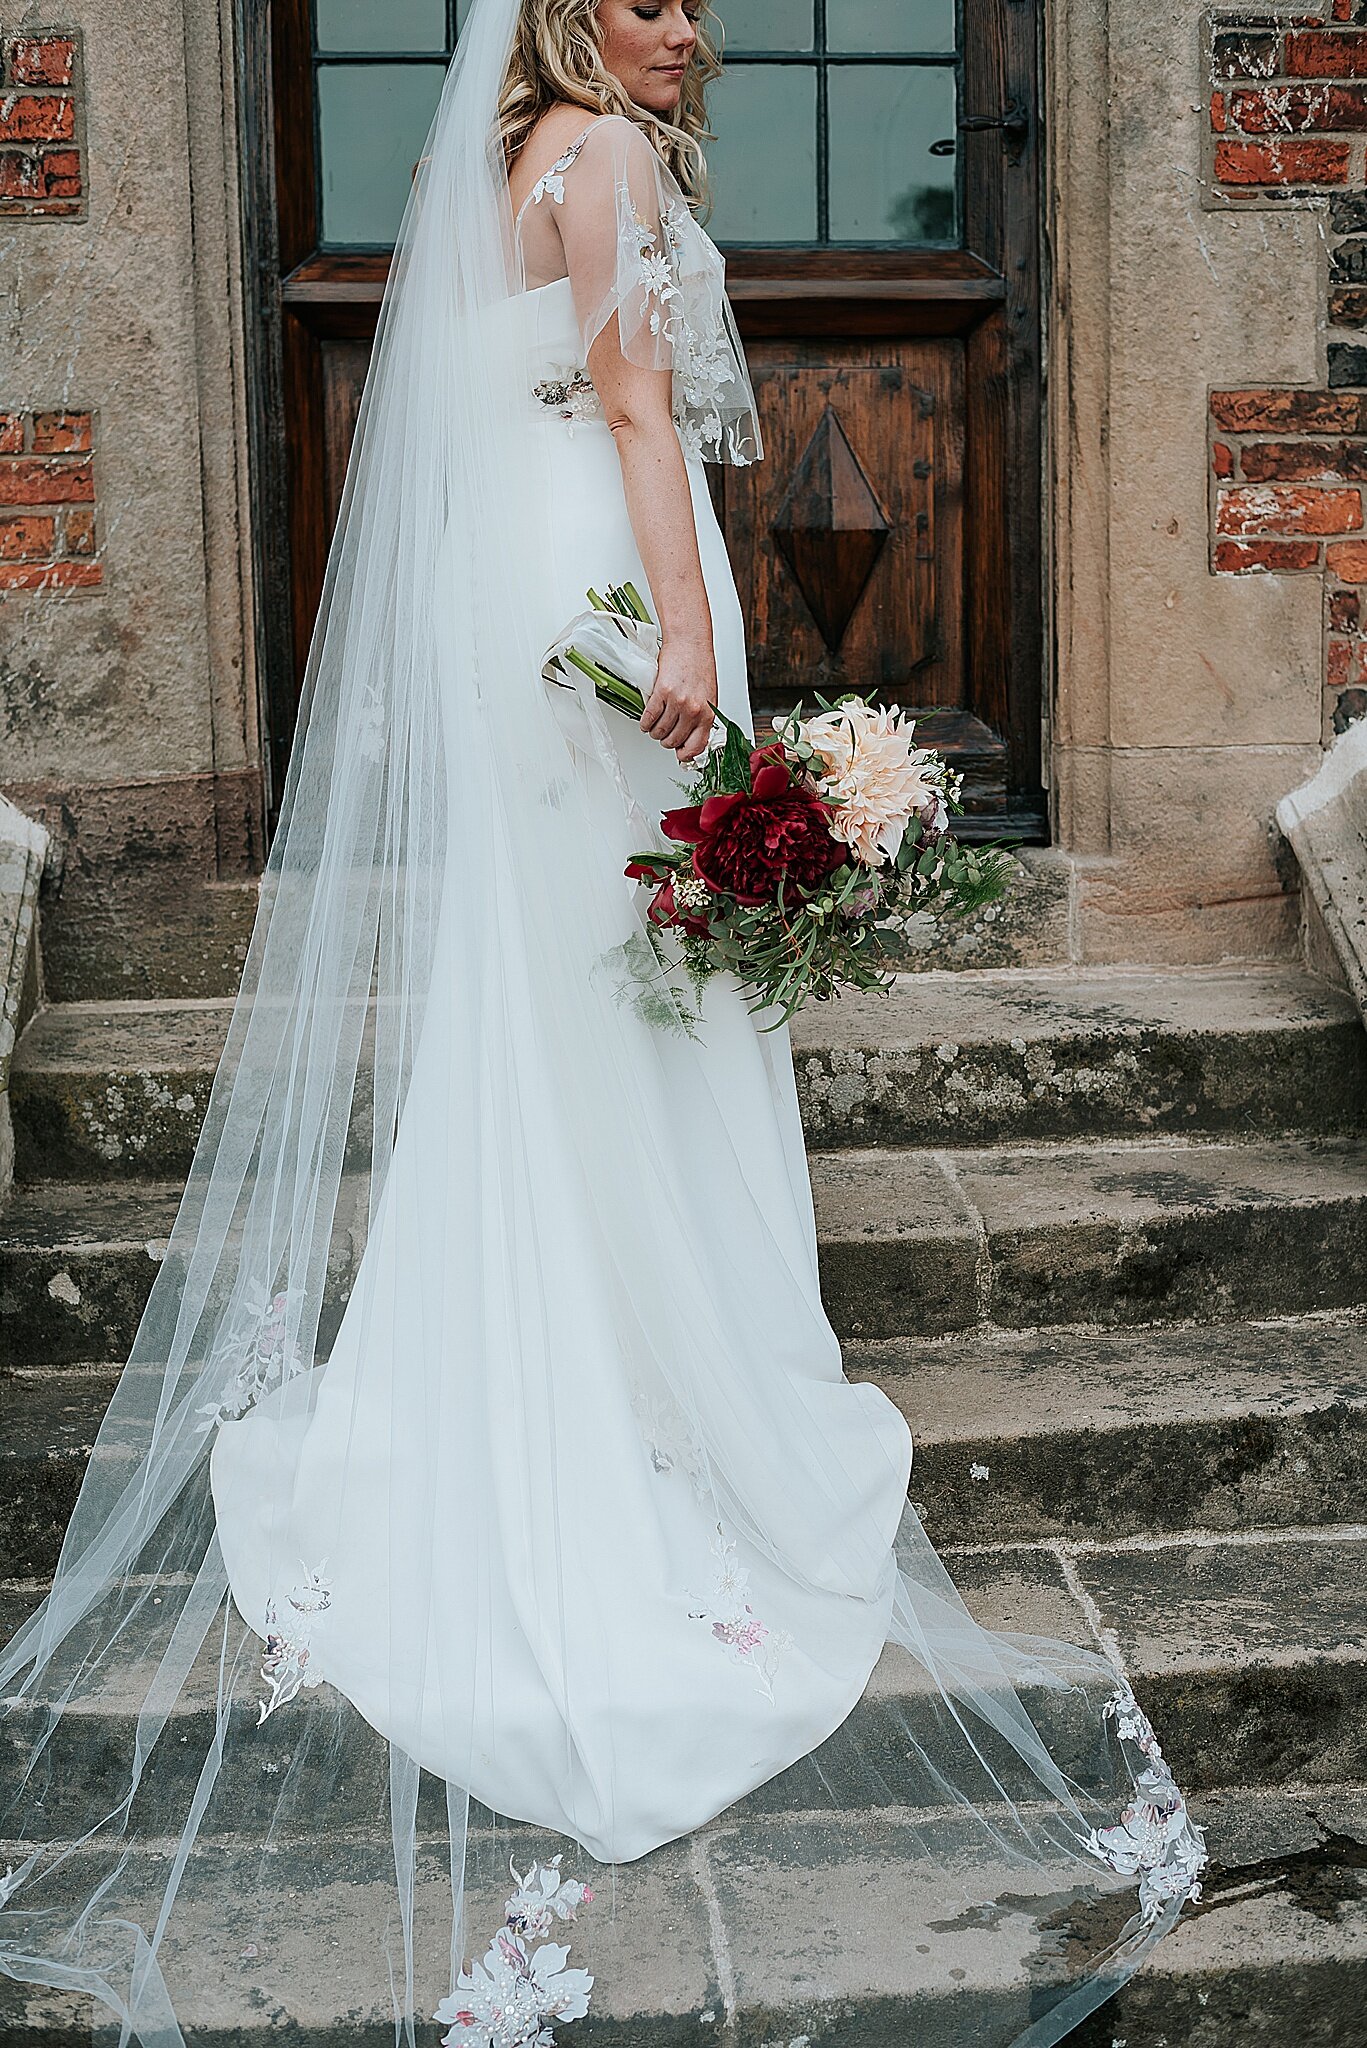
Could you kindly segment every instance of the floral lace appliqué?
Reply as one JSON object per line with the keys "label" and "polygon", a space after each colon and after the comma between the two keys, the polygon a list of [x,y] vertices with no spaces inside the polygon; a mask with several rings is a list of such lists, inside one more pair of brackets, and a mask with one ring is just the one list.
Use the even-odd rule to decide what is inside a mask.
{"label": "floral lace appliqu\u00e9", "polygon": [[[661,202],[658,229],[635,209],[627,179],[620,178],[617,189],[621,266],[640,292],[643,322],[651,335],[668,342],[673,370],[673,418],[686,456],[744,466],[756,460],[760,451],[753,403],[733,333],[728,331],[722,260],[676,189]],[[568,422],[602,415],[585,366],[577,366],[563,375],[553,374],[534,387],[536,397]],[[515,232],[527,210],[549,195],[554,204],[564,203],[564,178],[589,138],[591,123],[535,183],[518,213]]]}
{"label": "floral lace appliqu\u00e9", "polygon": [[678,1469],[687,1475],[698,1498],[702,1499],[704,1490],[705,1459],[701,1443],[671,1393],[662,1386],[650,1392],[638,1384],[631,1390],[631,1406],[654,1472],[663,1476]]}
{"label": "floral lace appliqu\u00e9", "polygon": [[542,404],[555,411],[562,420],[572,422],[600,416],[602,412],[601,402],[586,368],[571,367],[556,367],[543,379],[533,386],[533,394]]}
{"label": "floral lace appliqu\u00e9", "polygon": [[442,2039],[442,2048],[555,2048],[553,2024],[585,2017],[594,1980],[586,1970],[566,1968],[569,1945],[544,1940],[556,1921],[574,1921],[579,1907],[595,1897],[591,1889],[577,1880],[560,1878],[558,1854],[546,1867],[534,1861],[524,1875],[510,1865],[517,1889],[507,1903],[504,1925],[494,1936],[484,1958],[459,1972],[455,1990],[435,2009],[434,2020],[450,2027]]}
{"label": "floral lace appliqu\u00e9", "polygon": [[543,197],[549,196],[555,204],[562,203],[564,195],[563,173],[572,166],[588,138],[589,129],[585,129],[554,162],[543,176],[536,181],[524,203],[524,207],[540,203]]}
{"label": "floral lace appliqu\u00e9", "polygon": [[722,460],[724,431],[726,459],[743,467],[755,458],[739,425],[723,426],[724,401],[736,385],[733,351],[723,325],[721,291],[685,293],[682,282],[685,273],[688,238],[700,232],[686,206],[672,198],[661,207],[659,244],[651,228],[635,216],[640,282],[649,307],[648,322],[652,335],[664,335],[671,345],[674,377],[674,418],[686,454],[710,460]]}
{"label": "floral lace appliqu\u00e9", "polygon": [[270,1297],[258,1288],[247,1294],[211,1349],[205,1375],[210,1384],[221,1384],[220,1374],[232,1370],[220,1398],[201,1405],[197,1411],[205,1419],[197,1425],[198,1433],[205,1433],[224,1421],[240,1419],[261,1397],[301,1371],[304,1361],[298,1345],[288,1334],[289,1290],[284,1290]]}
{"label": "floral lace appliqu\u00e9", "polygon": [[1140,1916],[1145,1926],[1157,1921],[1169,1901],[1197,1900],[1200,1895],[1199,1877],[1208,1859],[1202,1832],[1192,1822],[1183,1797],[1165,1761],[1151,1725],[1128,1684],[1122,1680],[1105,1707],[1105,1717],[1114,1720],[1119,1738],[1136,1746],[1144,1760],[1135,1782],[1135,1797],[1115,1826],[1091,1832],[1085,1843],[1086,1850],[1118,1875],[1138,1878]]}
{"label": "floral lace appliqu\u00e9", "polygon": [[265,1649],[261,1667],[262,1677],[269,1689],[268,1698],[259,1703],[258,1728],[278,1708],[293,1700],[302,1688],[313,1688],[324,1682],[313,1643],[322,1617],[331,1606],[331,1585],[325,1578],[326,1559],[313,1569],[300,1562],[305,1577],[287,1594],[284,1620],[279,1616],[274,1598],[268,1599],[265,1611]]}
{"label": "floral lace appliqu\u00e9", "polygon": [[774,1701],[773,1681],[782,1657],[792,1646],[792,1637],[785,1631],[774,1631],[758,1617],[746,1598],[750,1573],[739,1564],[735,1546],[719,1524],[711,1549],[716,1565],[714,1585],[706,1601],[689,1610],[690,1618],[706,1622],[715,1640],[726,1650],[734,1662],[745,1664],[754,1674],[767,1700]]}

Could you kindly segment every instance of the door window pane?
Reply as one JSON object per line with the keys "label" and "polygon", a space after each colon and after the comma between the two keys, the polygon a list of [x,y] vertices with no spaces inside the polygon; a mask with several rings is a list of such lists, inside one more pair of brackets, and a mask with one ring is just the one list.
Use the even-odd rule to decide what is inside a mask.
{"label": "door window pane", "polygon": [[[730,52],[724,74],[709,90],[709,119],[717,138],[707,147],[715,202],[708,230],[721,243],[952,245],[958,240],[957,155],[930,157],[929,143],[956,134],[956,0],[715,0]],[[321,238],[328,247],[383,247],[393,240],[442,81],[448,23],[462,29],[475,0],[315,0]],[[420,61],[366,63],[364,53],[408,53]]]}
{"label": "door window pane", "polygon": [[445,52],[446,42],[445,0],[316,0],[316,48],[321,52],[378,51],[395,50]]}
{"label": "door window pane", "polygon": [[815,67],[802,65],[768,66],[739,63],[713,84],[709,96],[709,120],[717,139],[707,147],[714,203],[708,231],[715,240],[737,242],[810,242],[817,238],[817,100]]}
{"label": "door window pane", "polygon": [[[726,50],[807,51],[814,47],[814,0],[713,0],[712,10],[723,23]],[[832,4],[841,5],[843,0],[832,0]]]}
{"label": "door window pane", "polygon": [[413,167],[419,157],[441,92],[446,67],[441,64],[320,65],[317,72],[322,166],[322,242],[334,246],[385,246],[394,242],[409,190]]}
{"label": "door window pane", "polygon": [[827,48],[833,52],[952,52],[956,46],[955,0],[826,0]]}
{"label": "door window pane", "polygon": [[952,243],[957,239],[955,158],[931,156],[928,144],[955,131],[955,74],[947,67],[857,65],[833,67],[829,74],[829,233],[834,242]]}

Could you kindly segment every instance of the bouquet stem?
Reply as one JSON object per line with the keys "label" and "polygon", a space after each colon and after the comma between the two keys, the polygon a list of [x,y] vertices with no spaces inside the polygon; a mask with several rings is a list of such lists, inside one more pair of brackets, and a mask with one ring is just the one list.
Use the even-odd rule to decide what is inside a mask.
{"label": "bouquet stem", "polygon": [[644,710],[644,697],[638,688],[585,656],[577,648],[567,647],[561,657],[593,681],[596,695],[609,706],[639,719]]}

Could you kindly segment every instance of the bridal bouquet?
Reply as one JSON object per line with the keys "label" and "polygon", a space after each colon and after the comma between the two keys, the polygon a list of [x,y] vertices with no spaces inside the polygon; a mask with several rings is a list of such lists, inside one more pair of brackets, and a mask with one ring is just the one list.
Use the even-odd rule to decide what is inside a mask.
{"label": "bridal bouquet", "polygon": [[[624,872],[652,890],[645,935],[624,948],[643,1015],[696,1025],[696,1014],[680,1001],[663,935],[670,934],[696,994],[716,972],[731,970],[758,1008],[773,1006],[785,1022],[809,1000],[827,1000],[843,989],[890,988],[889,941],[915,913],[965,914],[1002,895],[1011,870],[1004,848],[963,845],[949,830],[949,814],[960,809],[961,778],[936,754],[913,744],[913,726],[901,714],[850,691],[808,713],[799,702],[760,747],[734,722],[718,711],[709,745],[684,787],[687,802],[663,815],[659,827],[669,847],[635,853]],[[591,681],[598,700],[639,720],[649,691],[629,677],[658,655],[659,633],[632,584],[602,596],[588,592],[594,611],[560,637],[542,669],[549,681],[565,681],[565,662]]]}

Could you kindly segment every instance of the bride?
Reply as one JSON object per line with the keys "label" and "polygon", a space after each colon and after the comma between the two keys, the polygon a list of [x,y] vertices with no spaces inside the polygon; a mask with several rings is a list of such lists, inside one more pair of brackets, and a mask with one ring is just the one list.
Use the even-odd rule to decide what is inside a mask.
{"label": "bride", "polygon": [[[786,1030],[718,976],[691,1020],[646,980],[639,893],[622,873],[708,742],[714,705],[750,729],[742,618],[704,467],[760,459],[762,436],[716,250],[702,230],[704,87],[718,65],[695,0],[474,0],[400,234],[309,662],[305,715],[239,1002],[177,1224],[91,1463],[50,1594],[0,1657],[4,1728],[0,1972],[104,2002],[143,2048],[169,2048],[253,2009],[332,2038],[365,2026],[515,2048],[585,2015],[593,1981],[548,1934],[569,1932],[607,2007],[634,2012],[629,1943],[610,1936],[669,1843],[763,1817],[757,1842],[821,1926],[895,1822],[900,1860],[879,1877],[895,1990],[955,2038],[1048,2048],[1124,1981],[1196,1888],[1203,1847],[1133,1695],[1098,1651],[985,1632],[970,1619],[906,1499],[912,1448],[902,1416],[873,1386],[848,1384],[819,1293],[815,1229]],[[543,657],[597,589],[634,580],[663,630],[658,670],[639,727],[542,678]],[[942,1929],[974,1914],[991,1957],[968,1966]],[[817,2036],[839,2010],[811,1982],[800,1996]]]}

